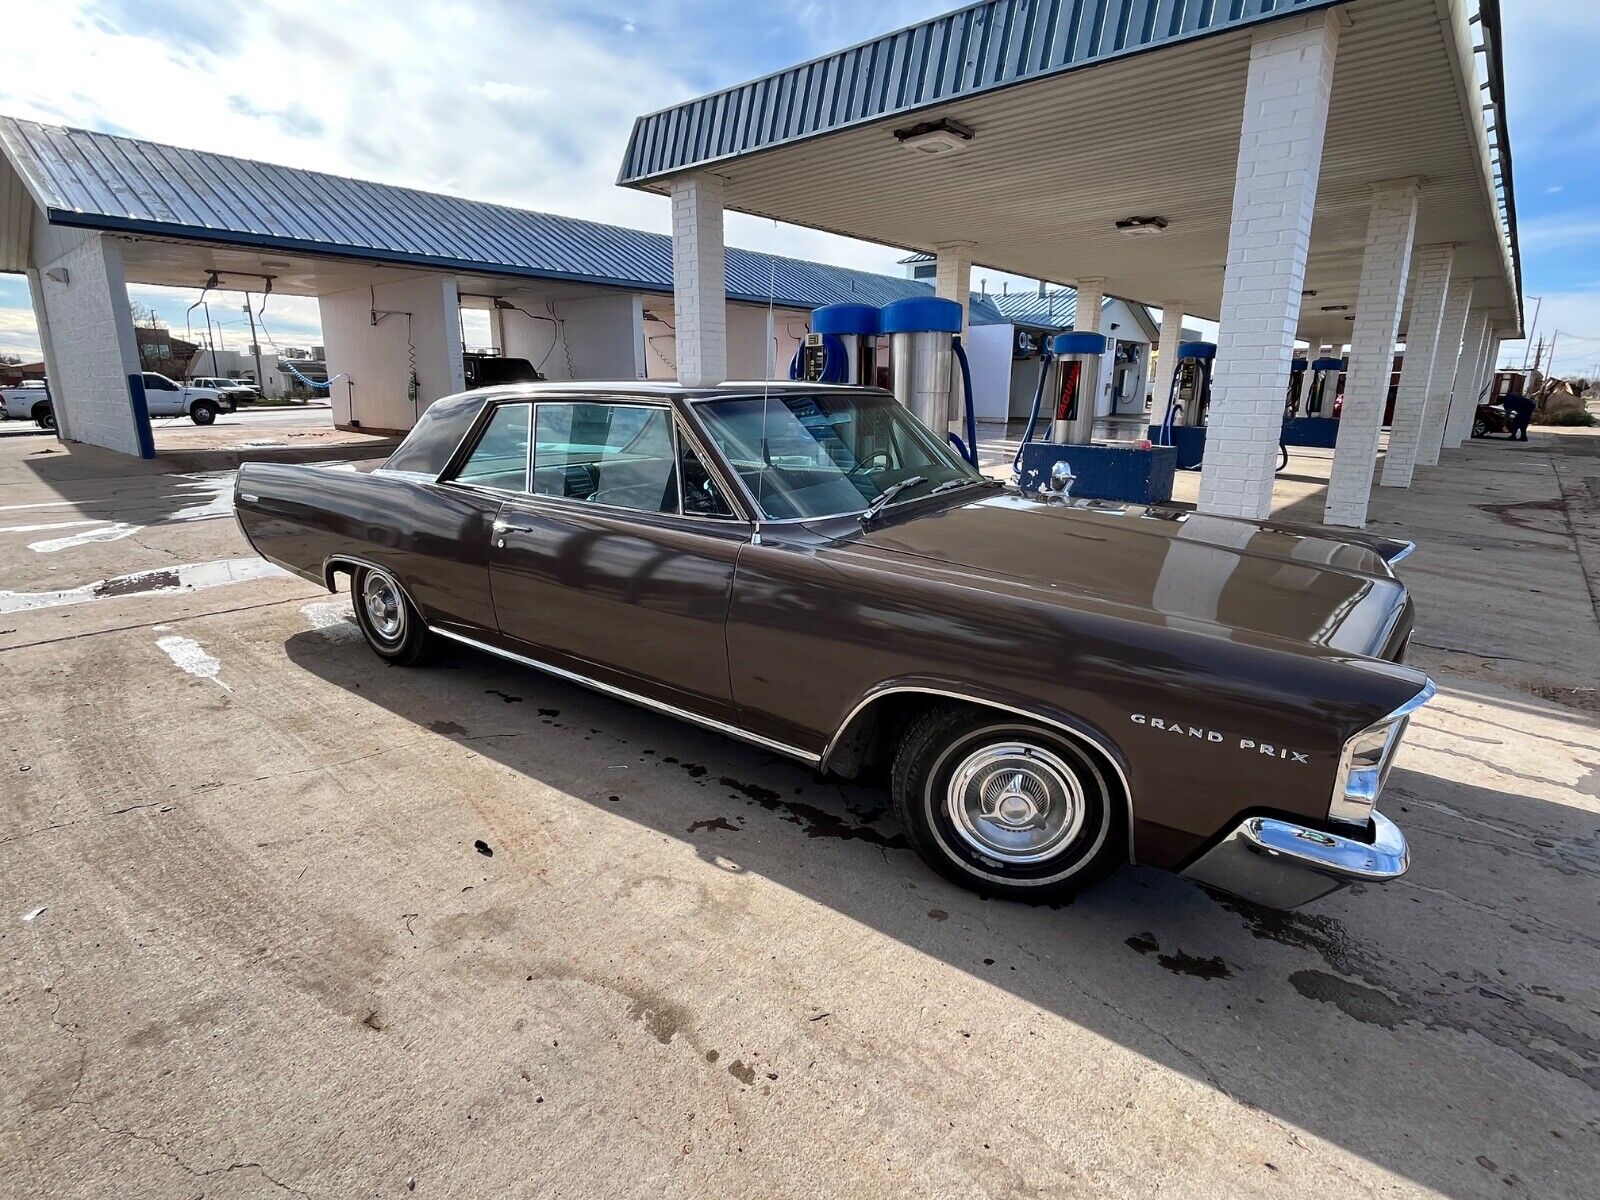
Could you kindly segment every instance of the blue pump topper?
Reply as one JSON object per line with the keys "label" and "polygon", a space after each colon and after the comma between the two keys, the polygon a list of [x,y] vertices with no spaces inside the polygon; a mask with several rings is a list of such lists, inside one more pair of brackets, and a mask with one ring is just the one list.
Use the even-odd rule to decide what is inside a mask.
{"label": "blue pump topper", "polygon": [[906,298],[887,305],[881,311],[880,329],[883,334],[932,332],[959,333],[962,325],[962,307],[954,301],[936,297],[920,296]]}

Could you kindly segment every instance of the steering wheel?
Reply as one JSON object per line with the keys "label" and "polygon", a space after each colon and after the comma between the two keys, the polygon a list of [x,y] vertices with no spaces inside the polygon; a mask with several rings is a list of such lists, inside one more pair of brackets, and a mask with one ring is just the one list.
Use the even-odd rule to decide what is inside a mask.
{"label": "steering wheel", "polygon": [[888,456],[886,451],[879,451],[865,459],[857,462],[846,474],[846,479],[853,479],[859,474],[874,469],[883,469],[888,467]]}

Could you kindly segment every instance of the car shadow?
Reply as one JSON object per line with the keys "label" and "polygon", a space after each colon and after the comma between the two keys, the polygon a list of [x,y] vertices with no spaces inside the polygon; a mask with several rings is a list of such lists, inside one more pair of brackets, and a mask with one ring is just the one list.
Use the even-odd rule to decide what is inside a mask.
{"label": "car shadow", "polygon": [[[906,849],[881,786],[833,782],[768,753],[464,648],[451,647],[437,667],[419,672],[388,668],[351,635],[330,640],[325,631],[293,635],[285,647],[292,662],[310,675],[538,782],[688,845],[719,869],[753,872],[1250,1107],[1449,1196],[1500,1195],[1511,1180],[1582,1178],[1593,1169],[1597,1128],[1581,1126],[1600,1081],[1600,1037],[1590,1007],[1553,998],[1546,969],[1560,962],[1599,978],[1600,941],[1562,914],[1591,911],[1600,850],[1579,819],[1552,830],[1549,803],[1397,769],[1395,793],[1418,810],[1414,874],[1389,888],[1353,888],[1295,914],[1275,911],[1209,892],[1165,872],[1131,867],[1067,905],[1040,907],[984,899],[944,883]],[[1530,838],[1547,834],[1558,849],[1523,858]],[[1482,822],[1462,844],[1448,813]],[[1518,897],[1509,897],[1505,872],[1515,873]],[[1474,895],[1462,880],[1495,890]],[[1531,918],[1540,953],[1527,944]]]}

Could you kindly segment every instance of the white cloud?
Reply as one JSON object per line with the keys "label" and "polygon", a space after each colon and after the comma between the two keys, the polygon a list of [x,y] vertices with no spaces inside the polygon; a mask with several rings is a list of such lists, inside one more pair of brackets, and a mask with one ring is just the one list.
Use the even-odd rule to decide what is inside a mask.
{"label": "white cloud", "polygon": [[0,309],[0,353],[18,355],[25,361],[37,361],[41,354],[40,344],[31,308],[10,307]]}

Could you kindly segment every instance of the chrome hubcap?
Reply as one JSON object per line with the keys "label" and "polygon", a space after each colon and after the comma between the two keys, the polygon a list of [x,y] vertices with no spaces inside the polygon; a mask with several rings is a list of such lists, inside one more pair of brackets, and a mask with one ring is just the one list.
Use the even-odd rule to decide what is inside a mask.
{"label": "chrome hubcap", "polygon": [[399,641],[404,632],[405,620],[404,606],[396,585],[388,576],[375,571],[369,571],[363,580],[361,601],[371,626],[378,636],[385,641]]}
{"label": "chrome hubcap", "polygon": [[1083,826],[1085,811],[1084,792],[1074,772],[1055,753],[1036,745],[1018,742],[991,744],[971,754],[955,767],[947,787],[946,810],[955,830],[970,847],[992,858],[1014,864],[1036,863],[1051,858],[1069,846]]}

